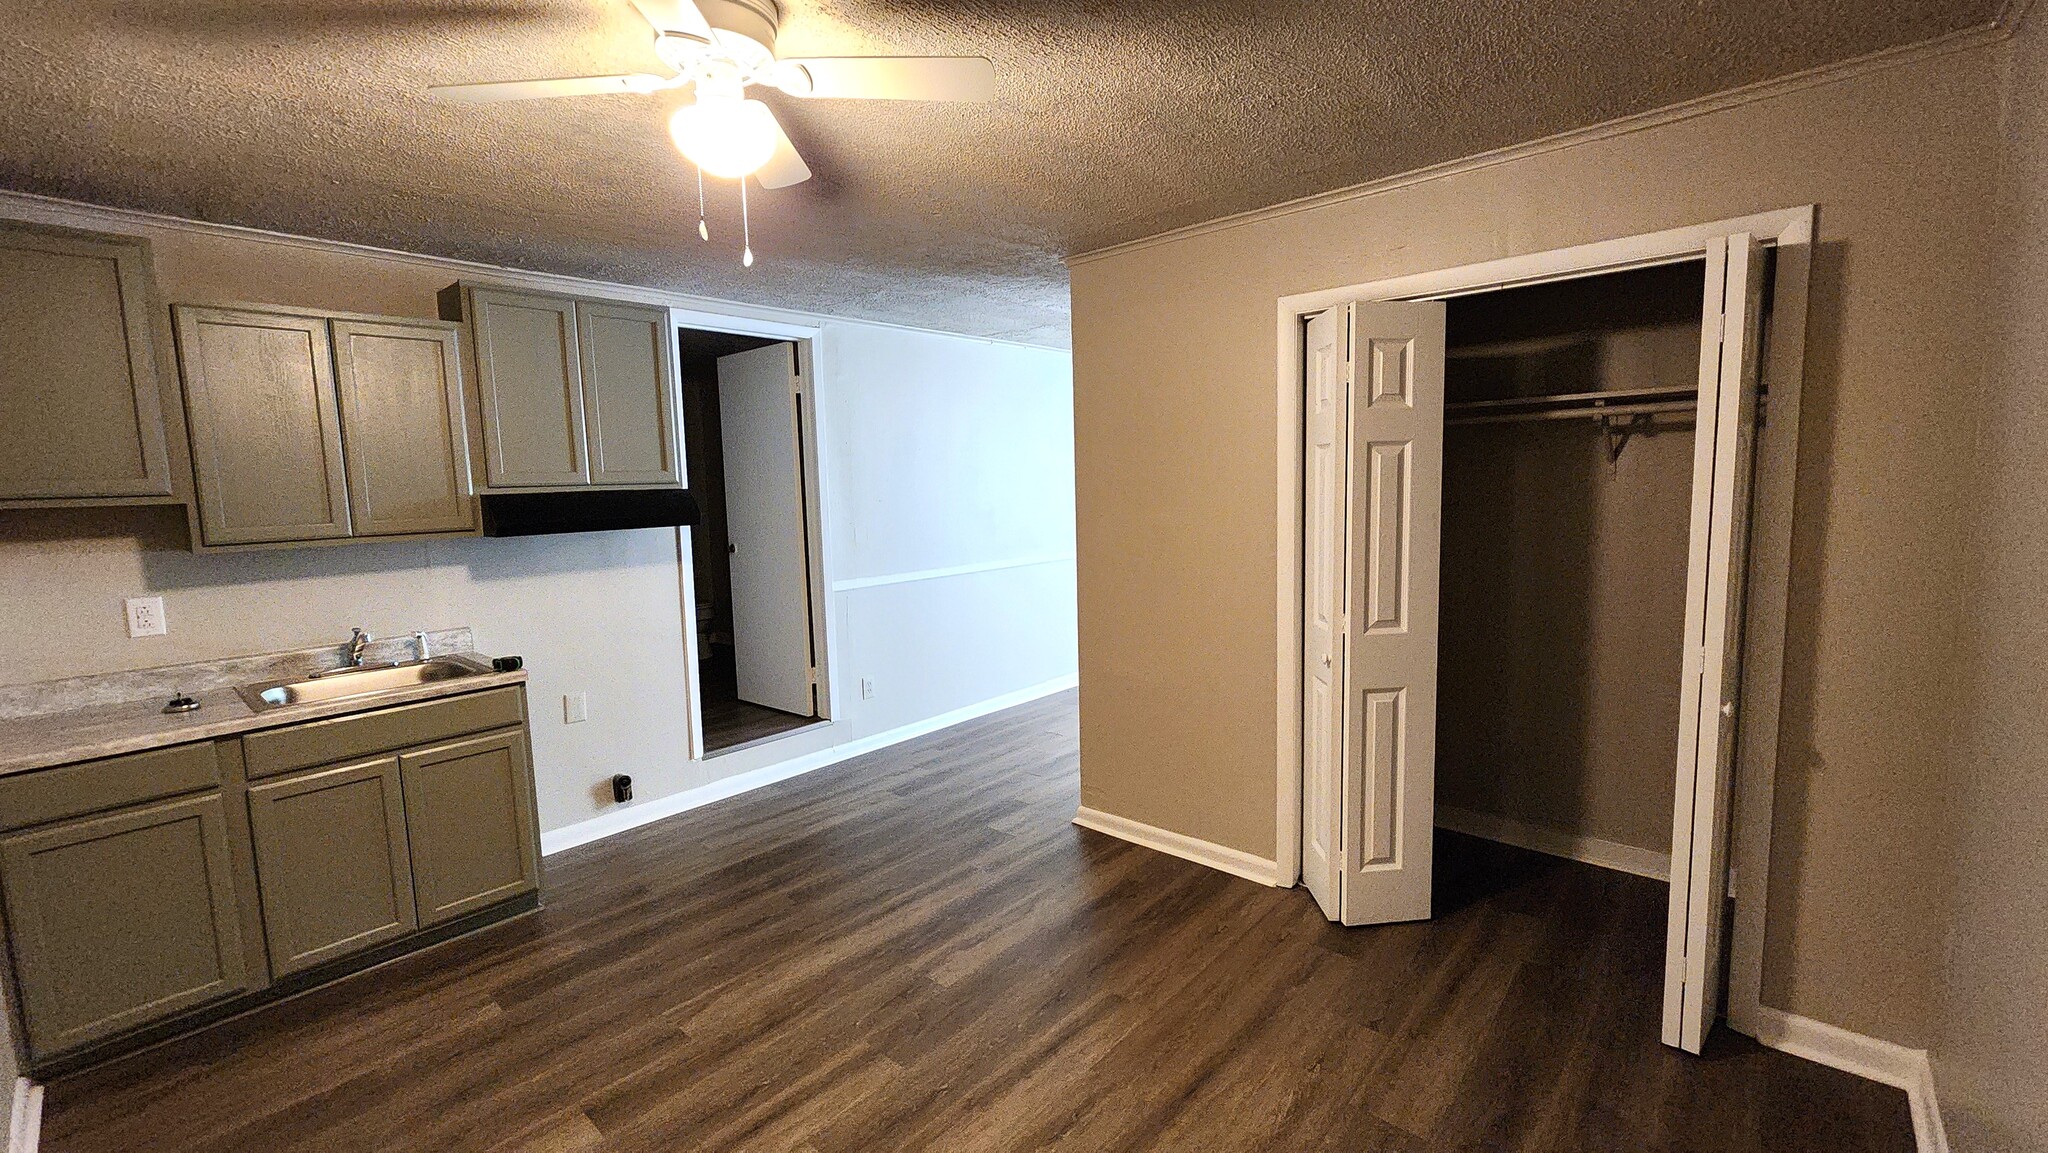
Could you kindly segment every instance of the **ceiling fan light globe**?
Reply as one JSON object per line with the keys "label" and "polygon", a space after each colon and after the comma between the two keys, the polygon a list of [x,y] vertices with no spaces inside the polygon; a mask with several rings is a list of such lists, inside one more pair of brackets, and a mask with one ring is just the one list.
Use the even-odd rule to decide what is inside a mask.
{"label": "ceiling fan light globe", "polygon": [[679,108],[670,119],[670,135],[681,153],[708,174],[727,179],[740,179],[759,171],[773,155],[780,137],[772,112],[758,100],[701,101]]}

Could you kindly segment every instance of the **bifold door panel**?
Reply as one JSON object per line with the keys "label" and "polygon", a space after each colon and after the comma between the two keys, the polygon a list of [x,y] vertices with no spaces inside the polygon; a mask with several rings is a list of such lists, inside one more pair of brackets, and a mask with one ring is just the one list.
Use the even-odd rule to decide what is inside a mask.
{"label": "bifold door panel", "polygon": [[1443,445],[1445,309],[1441,303],[1374,302],[1335,308],[1310,321],[1307,344],[1304,465],[1304,699],[1303,866],[1306,883],[1327,915],[1349,926],[1429,917],[1433,856],[1437,605]]}
{"label": "bifold door panel", "polygon": [[1761,345],[1765,252],[1756,237],[1738,233],[1709,247],[1695,456],[1667,939],[1667,960],[1662,1032],[1665,1043],[1699,1054],[1715,1019],[1719,1000],[1731,786],[1733,780],[1743,583]]}

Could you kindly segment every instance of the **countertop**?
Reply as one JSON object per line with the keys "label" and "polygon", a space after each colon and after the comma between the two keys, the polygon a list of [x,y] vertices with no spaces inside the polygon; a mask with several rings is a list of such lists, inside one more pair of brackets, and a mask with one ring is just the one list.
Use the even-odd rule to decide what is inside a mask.
{"label": "countertop", "polygon": [[[528,674],[519,672],[486,672],[458,679],[410,686],[338,700],[283,706],[258,712],[249,708],[232,686],[213,685],[190,692],[202,705],[190,713],[166,714],[161,711],[168,693],[117,702],[93,701],[89,686],[75,695],[81,707],[64,708],[66,693],[49,693],[50,711],[0,718],[0,776],[201,740],[211,739],[406,703],[475,692],[525,682]],[[469,651],[463,654],[488,665],[490,658]]]}

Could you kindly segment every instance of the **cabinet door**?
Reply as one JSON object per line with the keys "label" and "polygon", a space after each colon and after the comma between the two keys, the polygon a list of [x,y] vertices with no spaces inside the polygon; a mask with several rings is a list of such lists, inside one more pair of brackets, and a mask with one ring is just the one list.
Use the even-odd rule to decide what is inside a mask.
{"label": "cabinet door", "polygon": [[174,309],[186,395],[203,539],[210,545],[336,538],[351,535],[328,323],[319,317],[181,306]]}
{"label": "cabinet door", "polygon": [[467,436],[464,417],[458,330],[448,326],[336,320],[332,327],[352,527],[356,536],[467,531],[475,526],[474,503],[468,493]]}
{"label": "cabinet door", "polygon": [[31,1055],[45,1057],[248,988],[222,800],[216,793],[51,826],[0,840],[0,871]]}
{"label": "cabinet door", "polygon": [[402,754],[401,766],[419,924],[423,927],[447,921],[539,887],[538,847],[526,731],[511,730]]}
{"label": "cabinet door", "polygon": [[147,248],[139,241],[61,236],[26,229],[0,228],[0,499],[89,498],[170,494],[172,487],[152,328]]}
{"label": "cabinet door", "polygon": [[470,318],[477,351],[476,365],[488,487],[543,487],[582,486],[589,482],[582,369],[574,302],[549,297],[475,288],[470,293]]}
{"label": "cabinet door", "polygon": [[597,302],[578,303],[591,483],[602,485],[678,483],[680,479],[674,415],[675,379],[671,329],[667,309]]}
{"label": "cabinet door", "polygon": [[250,787],[248,803],[257,863],[263,923],[274,977],[309,968],[403,935],[417,927],[398,760],[387,758],[301,774]]}

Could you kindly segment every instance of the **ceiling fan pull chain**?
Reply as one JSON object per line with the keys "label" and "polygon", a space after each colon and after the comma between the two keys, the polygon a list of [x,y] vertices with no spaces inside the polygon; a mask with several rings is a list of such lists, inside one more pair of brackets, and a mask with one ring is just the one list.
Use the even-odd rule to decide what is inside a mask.
{"label": "ceiling fan pull chain", "polygon": [[739,179],[742,207],[743,241],[743,266],[750,267],[754,264],[754,255],[751,250],[750,239],[750,227],[747,192],[747,180],[744,176]]}
{"label": "ceiling fan pull chain", "polygon": [[697,169],[697,188],[699,195],[699,218],[698,233],[701,240],[708,241],[709,237],[705,209],[705,198],[702,167],[700,165]]}

